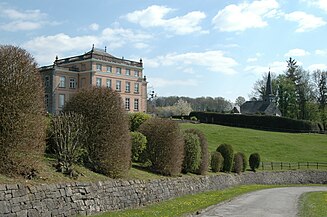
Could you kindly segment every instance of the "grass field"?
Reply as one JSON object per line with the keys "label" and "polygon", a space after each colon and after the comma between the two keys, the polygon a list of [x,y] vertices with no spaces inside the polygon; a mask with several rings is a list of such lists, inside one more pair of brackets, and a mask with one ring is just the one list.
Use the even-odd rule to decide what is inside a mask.
{"label": "grass field", "polygon": [[214,151],[220,144],[225,143],[231,144],[234,148],[235,152],[244,152],[248,157],[251,153],[258,152],[261,156],[261,161],[272,161],[295,162],[327,162],[327,135],[317,134],[309,134],[305,133],[301,134],[297,133],[287,133],[263,131],[255,130],[251,129],[230,127],[210,124],[199,124],[185,123],[181,125],[182,129],[195,128],[201,130],[206,135],[209,145],[209,150]]}
{"label": "grass field", "polygon": [[300,198],[299,207],[299,216],[302,217],[326,217],[327,215],[327,192],[311,192],[303,194]]}

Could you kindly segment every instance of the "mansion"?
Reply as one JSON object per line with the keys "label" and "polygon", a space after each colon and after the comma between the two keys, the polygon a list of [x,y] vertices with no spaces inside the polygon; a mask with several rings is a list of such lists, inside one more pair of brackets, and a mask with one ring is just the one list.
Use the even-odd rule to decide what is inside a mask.
{"label": "mansion", "polygon": [[143,66],[142,59],[138,62],[115,57],[107,53],[106,50],[97,49],[93,47],[90,51],[82,55],[59,59],[57,56],[53,65],[40,67],[39,70],[44,81],[45,93],[45,103],[47,111],[54,114],[60,112],[64,106],[67,100],[82,89],[93,87],[93,86],[110,88],[120,93],[123,100],[126,111],[133,112],[146,112],[147,108],[147,85],[146,76],[143,77]]}

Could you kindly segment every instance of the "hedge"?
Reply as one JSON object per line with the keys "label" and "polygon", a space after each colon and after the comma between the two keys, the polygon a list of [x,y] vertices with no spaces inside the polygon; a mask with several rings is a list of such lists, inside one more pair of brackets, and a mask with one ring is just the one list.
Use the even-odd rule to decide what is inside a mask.
{"label": "hedge", "polygon": [[306,133],[323,133],[324,130],[319,123],[303,120],[297,120],[284,117],[273,116],[261,115],[256,115],[234,114],[225,114],[210,112],[191,112],[189,116],[191,117],[194,116],[202,123],[216,124],[228,126],[250,128],[262,130],[277,131],[283,132]]}

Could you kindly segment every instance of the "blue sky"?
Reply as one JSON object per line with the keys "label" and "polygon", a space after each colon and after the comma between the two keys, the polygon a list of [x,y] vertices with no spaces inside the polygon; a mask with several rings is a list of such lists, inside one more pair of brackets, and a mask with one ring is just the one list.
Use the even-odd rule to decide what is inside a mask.
{"label": "blue sky", "polygon": [[107,52],[115,56],[135,60],[143,59],[145,73],[149,82],[149,90],[154,90],[158,96],[187,96],[191,97],[210,96],[221,96],[233,102],[239,95],[248,98],[255,81],[270,70],[278,74],[282,73],[286,68],[286,60],[290,57],[295,58],[304,69],[312,71],[316,69],[327,69],[327,0],[300,0],[288,1],[284,0],[232,1],[203,0],[199,1],[179,0],[180,1],[102,0],[87,1],[83,0],[58,1],[42,0],[9,0],[0,2],[0,43],[18,45],[28,50],[41,66],[51,64],[57,54],[60,58],[81,54],[90,50],[93,44],[99,48],[107,47]]}

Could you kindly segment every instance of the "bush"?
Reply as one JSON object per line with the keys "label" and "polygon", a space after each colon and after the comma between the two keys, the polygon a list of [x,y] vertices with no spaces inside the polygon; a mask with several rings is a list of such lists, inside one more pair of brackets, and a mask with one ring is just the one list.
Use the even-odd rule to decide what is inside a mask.
{"label": "bush", "polygon": [[145,155],[147,159],[151,162],[151,169],[156,172],[165,175],[176,175],[181,173],[184,154],[184,143],[182,135],[180,131],[179,125],[175,122],[167,119],[151,118],[145,122],[140,126],[139,131],[146,136],[148,142]]}
{"label": "bush", "polygon": [[249,158],[249,164],[252,171],[256,171],[257,167],[258,169],[260,165],[260,155],[257,153],[252,153]]}
{"label": "bush", "polygon": [[130,130],[133,131],[137,131],[137,130],[141,124],[145,122],[147,120],[151,118],[151,116],[145,113],[139,112],[135,113],[131,113],[129,114],[130,126]]}
{"label": "bush", "polygon": [[84,116],[85,118],[85,126],[89,129],[87,134],[86,147],[88,153],[88,157],[86,166],[95,171],[114,178],[124,176],[129,169],[131,164],[131,140],[130,138],[128,116],[123,107],[123,103],[119,93],[112,91],[107,88],[90,88],[92,89],[83,90],[72,97],[66,104],[64,111],[67,112],[75,112]]}
{"label": "bush", "polygon": [[247,161],[248,163],[246,155],[244,153],[240,152],[236,153],[242,156],[243,165],[242,169],[243,167],[242,172],[245,172],[248,165]]}
{"label": "bush", "polygon": [[146,148],[147,140],[146,138],[142,133],[138,132],[131,132],[132,150],[132,161],[134,162],[138,162],[140,161],[140,157],[143,152]]}
{"label": "bush", "polygon": [[241,153],[237,153],[234,155],[234,159],[233,170],[234,172],[240,174],[243,170],[243,157]]}
{"label": "bush", "polygon": [[41,165],[45,147],[45,139],[46,127],[43,83],[39,73],[36,67],[37,65],[34,59],[27,51],[20,48],[8,45],[0,45],[0,173],[11,176],[20,175],[30,178],[33,177]]}
{"label": "bush", "polygon": [[72,177],[76,175],[76,173],[73,168],[73,164],[78,162],[85,153],[84,147],[85,143],[87,130],[83,123],[84,119],[83,115],[71,113],[65,113],[53,117],[51,121],[51,132],[53,143],[53,149],[58,162],[56,166],[57,170]]}
{"label": "bush", "polygon": [[225,172],[231,172],[233,164],[233,159],[234,155],[232,146],[228,144],[221,144],[217,149],[216,151],[221,153],[224,159],[223,170]]}
{"label": "bush", "polygon": [[220,152],[214,151],[213,153],[212,151],[211,158],[211,168],[212,172],[217,172],[221,171],[222,167],[223,167],[224,159]]}
{"label": "bush", "polygon": [[196,174],[203,175],[208,171],[209,161],[208,143],[204,134],[200,130],[196,129],[188,129],[184,132],[189,133],[191,133],[197,135],[199,138],[201,149],[201,162],[199,167],[198,170],[195,171]]}
{"label": "bush", "polygon": [[198,170],[201,162],[201,150],[199,138],[196,134],[190,133],[184,133],[184,144],[185,142],[184,149],[184,155],[185,153],[183,164],[183,172],[186,173],[191,172],[193,173]]}

